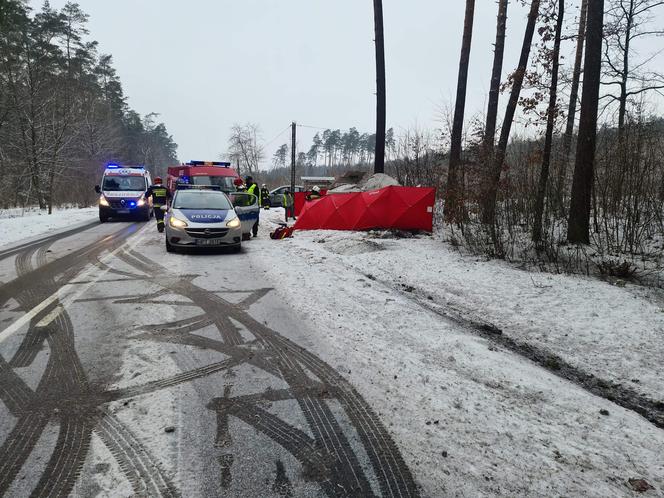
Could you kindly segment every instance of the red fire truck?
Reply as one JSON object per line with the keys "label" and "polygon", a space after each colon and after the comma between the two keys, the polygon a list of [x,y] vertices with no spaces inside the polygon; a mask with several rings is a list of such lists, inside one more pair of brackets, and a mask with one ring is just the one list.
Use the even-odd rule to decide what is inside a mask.
{"label": "red fire truck", "polygon": [[236,190],[234,182],[240,178],[236,170],[230,167],[230,162],[198,161],[190,161],[190,162],[168,168],[167,186],[171,192],[175,191],[178,185],[187,185],[210,186],[217,187],[221,190],[227,193],[233,192]]}

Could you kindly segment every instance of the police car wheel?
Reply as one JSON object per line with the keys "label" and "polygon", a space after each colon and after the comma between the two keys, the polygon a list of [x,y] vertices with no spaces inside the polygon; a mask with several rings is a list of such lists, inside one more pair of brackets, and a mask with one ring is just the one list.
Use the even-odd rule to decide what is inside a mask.
{"label": "police car wheel", "polygon": [[99,218],[101,223],[104,223],[108,221],[108,217],[106,216],[104,216],[100,215]]}
{"label": "police car wheel", "polygon": [[166,251],[170,253],[174,253],[175,252],[175,248],[170,244],[167,238],[166,237],[165,243],[166,247]]}
{"label": "police car wheel", "polygon": [[234,253],[240,253],[242,248],[241,242],[232,247],[231,251]]}

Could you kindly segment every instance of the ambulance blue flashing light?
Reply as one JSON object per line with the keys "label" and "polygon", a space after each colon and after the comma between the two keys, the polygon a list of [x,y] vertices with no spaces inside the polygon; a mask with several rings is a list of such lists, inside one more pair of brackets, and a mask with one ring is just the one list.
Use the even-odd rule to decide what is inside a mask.
{"label": "ambulance blue flashing light", "polygon": [[106,166],[107,169],[127,168],[132,169],[144,169],[144,165],[124,166],[122,166],[116,163],[108,163]]}

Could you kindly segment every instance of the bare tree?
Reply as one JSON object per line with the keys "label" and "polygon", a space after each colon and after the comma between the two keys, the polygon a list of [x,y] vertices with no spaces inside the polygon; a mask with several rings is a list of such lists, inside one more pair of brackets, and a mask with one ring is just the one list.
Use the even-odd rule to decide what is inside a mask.
{"label": "bare tree", "polygon": [[461,215],[461,210],[459,170],[461,164],[462,140],[466,95],[467,82],[474,16],[475,0],[466,0],[466,5],[459,67],[455,108],[452,128],[450,153],[444,212],[446,222],[459,222]]}
{"label": "bare tree", "polygon": [[620,131],[624,130],[627,111],[628,101],[645,92],[664,89],[664,74],[653,71],[645,71],[644,68],[658,53],[652,54],[641,60],[633,61],[634,45],[636,41],[647,37],[664,35],[664,29],[652,27],[655,18],[655,10],[664,7],[664,1],[658,0],[611,0],[607,13],[605,30],[604,67],[607,80],[601,83],[607,86],[618,87],[618,93],[609,92],[605,96],[612,101],[618,103],[618,127]]}
{"label": "bare tree", "polygon": [[238,172],[241,174],[255,175],[259,168],[260,163],[264,157],[264,152],[263,147],[260,143],[260,129],[258,125],[250,123],[243,125],[235,123],[231,129],[231,133],[228,143],[228,155],[238,163]]}
{"label": "bare tree", "polygon": [[382,0],[374,0],[374,16],[375,38],[376,66],[376,89],[377,103],[376,126],[375,155],[374,153],[374,173],[384,173],[385,145],[386,121],[386,93],[385,70],[384,37]]}
{"label": "bare tree", "polygon": [[580,82],[586,26],[588,0],[582,0],[579,18],[575,55],[570,92],[566,125],[563,137],[562,154],[558,179],[558,184],[556,189],[558,194],[558,209],[560,213],[564,213],[565,208],[564,203],[566,188],[568,165],[570,161],[571,150],[578,100],[578,93]]}
{"label": "bare tree", "polygon": [[564,0],[558,0],[558,7],[555,30],[553,50],[551,56],[551,80],[549,94],[549,102],[547,110],[547,123],[545,135],[545,140],[542,163],[535,205],[534,216],[535,216],[532,236],[534,242],[539,242],[542,237],[542,221],[544,209],[544,204],[549,176],[550,163],[554,128],[557,111],[557,94],[561,38],[564,17],[565,5]]}
{"label": "bare tree", "polygon": [[580,83],[580,78],[583,59],[583,52],[585,36],[588,0],[582,0],[578,28],[576,48],[569,102],[566,126],[563,139],[563,161],[567,162],[569,159],[574,128],[575,119],[578,101],[578,91]]}
{"label": "bare tree", "polygon": [[484,137],[483,148],[483,152],[484,158],[489,158],[493,151],[495,137],[502,71],[508,6],[508,0],[499,0],[497,20],[496,35],[492,73],[490,84],[489,96]]}
{"label": "bare tree", "polygon": [[[525,30],[518,67],[511,77],[512,86],[502,125],[500,137],[492,161],[492,165],[487,184],[487,190],[483,196],[482,215],[482,223],[494,225],[495,221],[496,204],[498,187],[504,162],[511,129],[515,114],[529,58],[535,27],[539,12],[540,0],[531,0],[530,9]],[[494,244],[496,240],[494,231],[492,230]]]}
{"label": "bare tree", "polygon": [[603,23],[604,11],[604,0],[588,0],[588,9],[584,71],[584,75],[576,156],[571,198],[567,238],[569,242],[588,244],[589,240],[591,198],[594,168],[600,81],[601,75]]}

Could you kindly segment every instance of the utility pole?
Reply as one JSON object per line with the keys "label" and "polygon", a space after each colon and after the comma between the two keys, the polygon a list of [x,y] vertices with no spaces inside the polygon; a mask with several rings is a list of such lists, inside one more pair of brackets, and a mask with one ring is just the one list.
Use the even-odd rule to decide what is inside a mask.
{"label": "utility pole", "polygon": [[291,126],[292,130],[291,155],[291,186],[290,191],[293,196],[295,192],[295,187],[296,175],[295,171],[296,153],[296,126],[297,128],[296,122],[292,122]]}

